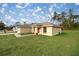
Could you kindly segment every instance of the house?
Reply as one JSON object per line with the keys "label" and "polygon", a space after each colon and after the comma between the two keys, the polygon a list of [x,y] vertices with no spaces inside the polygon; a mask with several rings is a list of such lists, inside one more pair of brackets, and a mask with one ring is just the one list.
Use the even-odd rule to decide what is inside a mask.
{"label": "house", "polygon": [[52,36],[58,34],[62,33],[61,32],[61,28],[58,26],[51,24],[53,23],[46,22],[45,23],[41,23],[35,24],[32,25],[32,33],[36,34],[37,35],[43,35]]}
{"label": "house", "polygon": [[16,27],[15,26],[15,31],[19,34],[30,33],[32,33],[32,29],[31,24],[22,24],[24,25],[20,25]]}
{"label": "house", "polygon": [[52,36],[58,34],[62,33],[61,32],[61,28],[59,26],[53,25],[53,24],[49,22],[44,22],[46,23],[39,23],[27,24],[20,25],[14,28],[17,30],[15,30],[18,34],[31,33],[37,35],[43,35]]}

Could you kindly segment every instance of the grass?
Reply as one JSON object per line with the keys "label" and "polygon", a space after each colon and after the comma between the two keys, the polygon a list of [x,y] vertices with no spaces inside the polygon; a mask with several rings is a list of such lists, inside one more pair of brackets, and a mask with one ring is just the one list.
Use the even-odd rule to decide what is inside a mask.
{"label": "grass", "polygon": [[31,34],[33,33],[22,33],[19,35],[26,35]]}
{"label": "grass", "polygon": [[33,36],[29,36],[16,38],[14,35],[10,35],[0,36],[0,55],[2,56],[6,55],[5,56],[9,55],[7,56],[79,56],[79,31],[67,30],[69,31],[64,31],[61,35],[51,36],[53,37],[45,36],[40,36],[42,35],[38,36],[39,35]]}

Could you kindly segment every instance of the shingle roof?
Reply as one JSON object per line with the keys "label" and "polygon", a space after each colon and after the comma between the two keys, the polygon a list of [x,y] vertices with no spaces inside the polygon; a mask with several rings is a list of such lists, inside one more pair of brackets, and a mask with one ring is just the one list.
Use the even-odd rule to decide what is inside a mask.
{"label": "shingle roof", "polygon": [[57,26],[49,22],[46,22],[42,23],[38,23],[28,24],[24,24],[17,27],[22,28],[32,28],[32,26],[35,27],[51,27],[49,26],[55,27],[59,27],[61,26]]}
{"label": "shingle roof", "polygon": [[24,24],[17,27],[24,28],[31,28],[32,25],[30,24]]}
{"label": "shingle roof", "polygon": [[50,27],[48,26],[56,27],[60,27],[58,26],[57,26],[49,22],[45,22],[43,23],[35,23],[31,25],[34,27]]}

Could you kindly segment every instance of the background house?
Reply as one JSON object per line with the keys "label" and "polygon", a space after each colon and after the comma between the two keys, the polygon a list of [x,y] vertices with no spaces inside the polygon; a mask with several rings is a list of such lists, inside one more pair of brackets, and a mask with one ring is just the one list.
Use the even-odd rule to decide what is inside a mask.
{"label": "background house", "polygon": [[31,33],[35,34],[36,35],[43,35],[52,36],[58,34],[62,33],[61,32],[61,28],[59,26],[53,25],[53,24],[49,22],[44,22],[46,23],[39,23],[27,24],[20,25],[14,28],[17,30],[15,30],[18,34]]}
{"label": "background house", "polygon": [[33,24],[32,27],[32,33],[39,35],[46,35],[50,36],[55,35],[61,33],[61,28],[58,26],[53,25],[52,23],[46,22],[47,23],[43,23]]}

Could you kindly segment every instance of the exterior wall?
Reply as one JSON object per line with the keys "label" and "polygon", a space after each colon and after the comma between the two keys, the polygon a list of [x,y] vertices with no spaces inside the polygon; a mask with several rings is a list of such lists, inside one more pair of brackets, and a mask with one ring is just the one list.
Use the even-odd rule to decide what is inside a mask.
{"label": "exterior wall", "polygon": [[18,28],[17,34],[18,33],[32,33],[32,29],[30,28]]}
{"label": "exterior wall", "polygon": [[46,33],[43,32],[42,35],[52,36],[52,27],[46,27],[47,29]]}
{"label": "exterior wall", "polygon": [[40,34],[44,33],[43,32],[43,28],[40,28],[39,33],[38,33],[38,28],[36,27],[34,28],[32,28],[32,33],[37,34],[37,33]]}
{"label": "exterior wall", "polygon": [[18,30],[18,28],[17,27],[13,27],[13,32],[17,32]]}
{"label": "exterior wall", "polygon": [[34,28],[34,32],[36,35],[37,31],[37,28]]}
{"label": "exterior wall", "polygon": [[43,28],[40,28],[38,35],[39,34],[43,34]]}
{"label": "exterior wall", "polygon": [[53,28],[52,30],[52,34],[55,35],[61,33],[61,28]]}
{"label": "exterior wall", "polygon": [[17,33],[21,33],[21,29],[19,28],[17,28]]}
{"label": "exterior wall", "polygon": [[30,28],[21,28],[21,33],[31,33],[32,31],[32,29]]}
{"label": "exterior wall", "polygon": [[43,27],[40,28],[39,33],[38,32],[38,28],[37,27],[32,29],[36,30],[34,32],[35,35],[37,33],[42,35],[52,36],[58,34],[59,34],[59,31],[61,34],[61,28],[50,27],[46,27],[46,33],[42,32],[44,31]]}
{"label": "exterior wall", "polygon": [[32,25],[32,33],[36,32],[35,31],[35,29]]}
{"label": "exterior wall", "polygon": [[16,32],[16,30],[14,26],[13,28],[13,32]]}
{"label": "exterior wall", "polygon": [[46,27],[47,30],[45,34],[43,31],[43,27],[40,28],[39,33],[38,33],[38,28],[36,27],[32,29],[36,30],[34,32],[35,35],[37,33],[43,35],[53,36],[52,35],[52,27]]}

